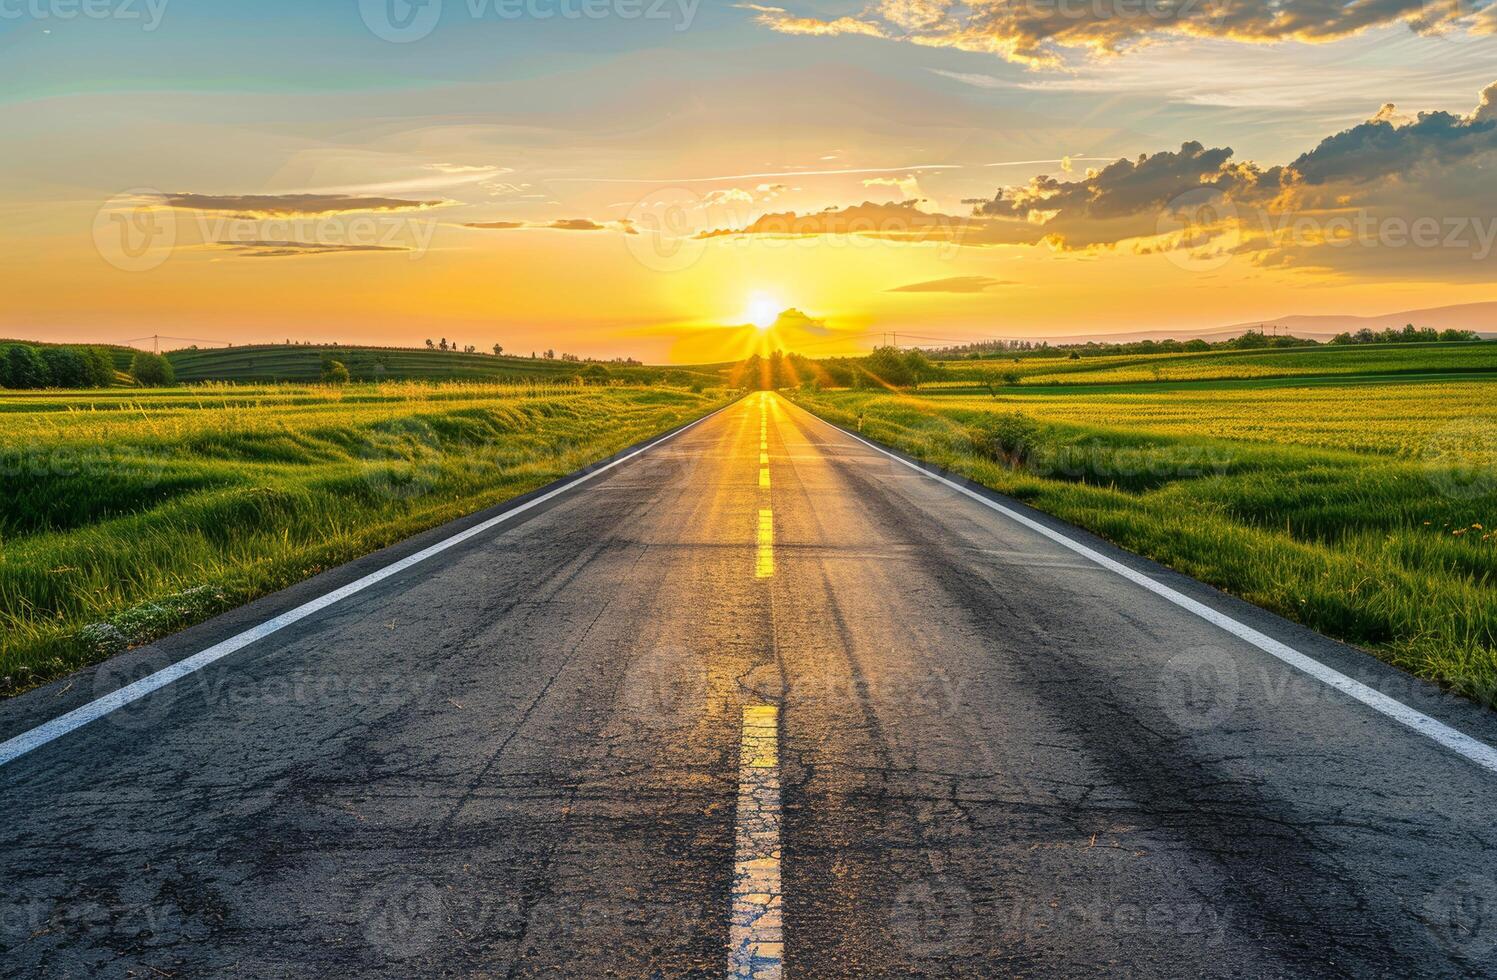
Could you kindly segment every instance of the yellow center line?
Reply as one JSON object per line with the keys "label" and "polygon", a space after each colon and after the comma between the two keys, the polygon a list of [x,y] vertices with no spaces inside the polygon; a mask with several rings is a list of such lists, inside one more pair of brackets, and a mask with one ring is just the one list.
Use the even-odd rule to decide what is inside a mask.
{"label": "yellow center line", "polygon": [[761,467],[759,477],[759,485],[761,489],[770,489],[770,470],[766,467]]}
{"label": "yellow center line", "polygon": [[735,863],[730,924],[728,977],[758,980],[778,980],[782,975],[783,941],[781,871],[781,809],[778,758],[778,708],[769,704],[744,706],[740,750],[740,768],[735,827]]}
{"label": "yellow center line", "polygon": [[771,509],[766,508],[759,511],[758,534],[758,554],[756,566],[756,578],[762,578],[773,577],[775,570],[773,543],[773,515]]}

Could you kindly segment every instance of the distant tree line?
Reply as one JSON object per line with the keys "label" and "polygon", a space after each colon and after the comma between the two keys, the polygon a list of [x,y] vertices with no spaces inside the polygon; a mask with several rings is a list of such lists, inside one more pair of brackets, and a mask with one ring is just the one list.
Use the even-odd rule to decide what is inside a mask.
{"label": "distant tree line", "polygon": [[10,344],[0,349],[0,386],[9,389],[84,388],[110,387],[116,381],[112,355],[105,348],[44,345]]}
{"label": "distant tree line", "polygon": [[1364,328],[1354,333],[1344,332],[1335,336],[1329,343],[1335,345],[1386,344],[1395,343],[1472,342],[1482,339],[1475,331],[1451,329],[1440,331],[1430,328],[1417,328],[1412,324],[1407,324],[1402,330],[1391,328],[1378,332]]}
{"label": "distant tree line", "polygon": [[[1122,343],[1094,342],[1052,345],[1044,341],[995,341],[929,351],[935,360],[964,360],[1043,358],[1048,357],[1077,359],[1086,357],[1204,352],[1214,350],[1243,350],[1300,348],[1321,346],[1320,341],[1283,334],[1270,334],[1259,328],[1225,340],[1212,342],[1201,339],[1181,340],[1145,340]],[[1411,323],[1401,330],[1392,328],[1379,332],[1365,328],[1355,333],[1341,333],[1327,343],[1333,345],[1390,343],[1468,342],[1481,340],[1480,336],[1472,331],[1451,329],[1437,331],[1432,328],[1415,328]]]}
{"label": "distant tree line", "polygon": [[734,366],[729,373],[729,385],[752,390],[770,390],[793,387],[918,388],[920,384],[941,379],[945,374],[945,367],[933,361],[920,350],[903,351],[892,346],[882,346],[861,358],[831,358],[814,361],[800,354],[777,351],[766,357],[755,354]]}

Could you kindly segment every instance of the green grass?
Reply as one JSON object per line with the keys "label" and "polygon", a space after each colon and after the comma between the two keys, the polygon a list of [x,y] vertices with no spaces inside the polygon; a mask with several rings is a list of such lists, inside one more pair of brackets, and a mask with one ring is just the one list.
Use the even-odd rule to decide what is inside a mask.
{"label": "green grass", "polygon": [[[793,395],[806,408],[892,446],[980,482],[1323,633],[1365,647],[1390,662],[1491,705],[1497,705],[1497,484],[1497,383],[1492,380],[1376,384],[1363,377],[1314,387],[1263,384],[1244,389],[1170,384],[1116,390],[1021,389],[981,395],[836,391]],[[973,440],[973,429],[1014,411],[1034,420],[1036,433],[1006,457]]]}
{"label": "green grass", "polygon": [[529,491],[644,438],[695,418],[729,401],[727,391],[613,386],[385,383],[381,385],[232,387],[224,385],[154,390],[0,393],[0,675],[0,693],[14,694],[114,653],[165,634],[451,519]]}
{"label": "green grass", "polygon": [[[584,364],[558,360],[450,351],[348,346],[259,345],[216,349],[184,349],[168,353],[179,381],[287,382],[314,381],[320,378],[325,357],[342,362],[355,380],[455,380],[529,382],[555,381],[575,376]],[[699,366],[676,368],[607,364],[607,368],[617,379],[646,384],[668,376],[677,383],[722,384],[721,366]]]}
{"label": "green grass", "polygon": [[1083,357],[1079,359],[1027,357],[945,362],[950,380],[962,383],[976,383],[984,372],[1019,374],[1022,385],[1105,384],[1140,382],[1269,379],[1323,376],[1428,374],[1497,372],[1497,342],[1428,344],[1326,346],[1307,348]]}

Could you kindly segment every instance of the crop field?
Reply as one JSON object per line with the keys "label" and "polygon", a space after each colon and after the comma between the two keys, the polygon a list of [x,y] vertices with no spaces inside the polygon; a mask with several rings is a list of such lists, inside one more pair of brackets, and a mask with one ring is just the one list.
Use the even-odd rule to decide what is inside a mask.
{"label": "crop field", "polygon": [[1074,393],[1062,387],[998,389],[998,393],[801,392],[792,397],[813,412],[1084,527],[1132,550],[1332,636],[1364,647],[1397,665],[1485,702],[1497,702],[1497,426],[1497,381],[1491,379],[1382,383],[1355,378],[1313,386],[1263,384],[1234,389],[1173,384]]}
{"label": "crop field", "polygon": [[949,379],[958,382],[976,383],[985,374],[1016,374],[1021,384],[1107,384],[1149,382],[1264,379],[1347,375],[1404,375],[1497,372],[1497,342],[1398,345],[1331,346],[1190,353],[1099,356],[1070,360],[1063,357],[1031,357],[945,362]]}
{"label": "crop field", "polygon": [[178,629],[430,527],[534,489],[640,440],[705,414],[730,400],[727,391],[613,386],[384,383],[378,386],[204,386],[159,390],[0,392],[0,693],[12,694]]}
{"label": "crop field", "polygon": [[[447,380],[537,382],[555,381],[575,375],[585,364],[549,359],[419,349],[304,345],[267,345],[212,349],[184,349],[168,353],[179,382],[224,381],[259,383],[318,381],[325,358],[338,361],[347,367],[354,380],[367,381],[400,380]],[[608,364],[605,368],[620,381],[649,382],[669,374],[679,383],[721,384],[720,370],[710,367],[674,368]]]}

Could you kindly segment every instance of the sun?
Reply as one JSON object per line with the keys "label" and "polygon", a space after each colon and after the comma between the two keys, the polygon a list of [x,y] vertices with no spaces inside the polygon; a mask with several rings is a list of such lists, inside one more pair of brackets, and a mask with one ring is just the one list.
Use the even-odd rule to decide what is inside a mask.
{"label": "sun", "polygon": [[745,315],[746,321],[752,324],[761,331],[769,329],[777,320],[782,307],[774,297],[759,292],[750,299]]}

